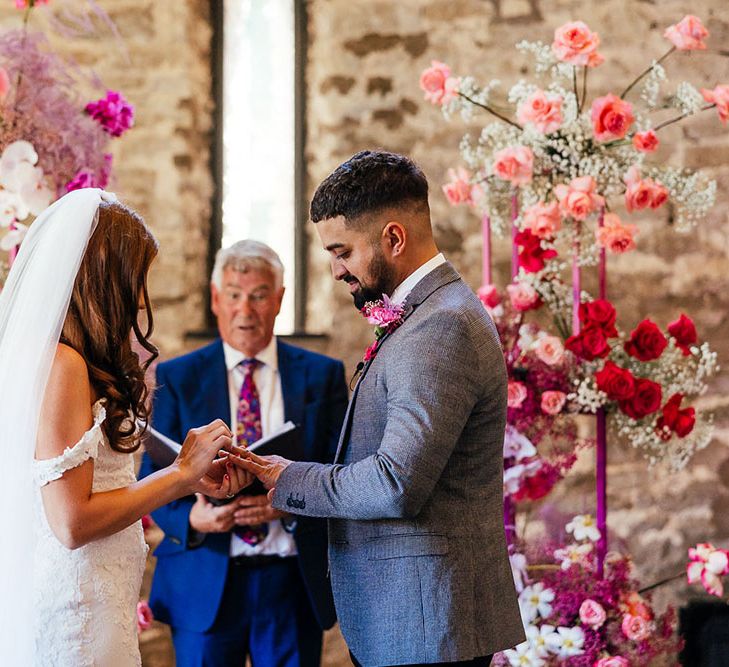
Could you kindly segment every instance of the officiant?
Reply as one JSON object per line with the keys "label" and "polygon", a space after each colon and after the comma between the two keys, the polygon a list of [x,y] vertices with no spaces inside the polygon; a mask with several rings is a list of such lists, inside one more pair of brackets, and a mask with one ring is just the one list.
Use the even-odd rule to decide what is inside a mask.
{"label": "officiant", "polygon": [[[157,562],[149,602],[157,619],[171,625],[177,667],[243,666],[248,656],[257,667],[314,666],[320,663],[322,631],[334,625],[335,614],[327,572],[327,523],[322,519],[294,518],[272,508],[265,494],[243,493],[226,504],[214,505],[205,496],[187,497],[160,508],[152,516],[166,535],[155,552]],[[260,242],[246,239],[218,252],[211,280],[211,308],[216,317],[220,337],[210,345],[158,365],[152,417],[153,428],[178,442],[189,429],[219,418],[230,425],[239,443],[246,445],[271,434],[289,420],[301,426],[300,437],[304,460],[332,462],[347,401],[343,363],[282,342],[272,332],[284,295],[282,262],[273,250]],[[157,470],[149,454],[144,454],[140,478]]]}

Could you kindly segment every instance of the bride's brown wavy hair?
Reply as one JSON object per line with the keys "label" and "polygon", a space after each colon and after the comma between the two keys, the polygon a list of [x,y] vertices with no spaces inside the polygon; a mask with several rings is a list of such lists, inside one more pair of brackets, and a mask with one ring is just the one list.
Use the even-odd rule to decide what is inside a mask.
{"label": "bride's brown wavy hair", "polygon": [[[104,428],[111,447],[116,451],[128,453],[138,450],[140,440],[135,425],[138,420],[146,425],[149,415],[147,404],[148,388],[145,382],[145,371],[158,355],[158,349],[148,340],[154,328],[147,286],[147,272],[158,251],[158,243],[140,215],[120,202],[101,201],[98,211],[98,221],[78,270],[60,340],[75,349],[87,363],[91,383],[98,395],[106,399],[106,417]],[[132,348],[131,335],[133,331],[138,343],[151,355],[143,364]],[[138,323],[140,295],[144,301],[147,323],[146,330],[142,332]]]}

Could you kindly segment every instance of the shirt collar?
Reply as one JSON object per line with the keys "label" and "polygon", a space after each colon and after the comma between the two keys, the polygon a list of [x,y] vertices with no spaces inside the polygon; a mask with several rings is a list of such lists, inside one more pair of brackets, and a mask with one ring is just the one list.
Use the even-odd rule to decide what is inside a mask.
{"label": "shirt collar", "polygon": [[406,278],[393,292],[390,298],[392,302],[402,304],[413,289],[422,279],[440,265],[445,263],[446,259],[442,253],[438,254],[423,264]]}
{"label": "shirt collar", "polygon": [[[274,371],[278,371],[278,361],[277,340],[276,336],[273,336],[266,347],[254,357],[263,364],[271,367]],[[233,370],[242,361],[247,358],[244,353],[234,348],[223,340],[223,345],[226,367],[228,371]]]}

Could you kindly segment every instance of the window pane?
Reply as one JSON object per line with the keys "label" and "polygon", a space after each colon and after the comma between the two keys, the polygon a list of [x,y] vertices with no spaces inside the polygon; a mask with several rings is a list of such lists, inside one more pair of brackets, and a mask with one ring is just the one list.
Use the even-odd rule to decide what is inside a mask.
{"label": "window pane", "polygon": [[223,154],[223,246],[241,239],[253,238],[266,243],[276,250],[284,263],[286,292],[281,313],[277,320],[276,333],[292,333],[294,329],[295,221],[294,182],[295,148],[294,92],[295,88],[294,0],[225,0],[224,48]]}

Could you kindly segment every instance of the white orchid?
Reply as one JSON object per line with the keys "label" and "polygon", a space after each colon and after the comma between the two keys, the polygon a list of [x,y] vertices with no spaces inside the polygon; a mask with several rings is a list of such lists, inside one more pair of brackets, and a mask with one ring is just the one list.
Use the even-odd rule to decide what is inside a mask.
{"label": "white orchid", "polygon": [[538,582],[530,586],[525,587],[519,596],[519,605],[522,613],[522,617],[527,623],[531,623],[539,617],[546,619],[552,614],[552,607],[551,602],[556,598],[553,589],[545,588],[543,583]]}
{"label": "white orchid", "polygon": [[598,542],[602,536],[596,525],[596,521],[592,515],[586,514],[575,516],[565,527],[567,532],[573,534],[574,538],[579,541],[587,539],[593,542]]}
{"label": "white orchid", "polygon": [[509,557],[516,589],[519,594],[524,588],[528,580],[527,567],[527,559],[522,553],[511,553]]}
{"label": "white orchid", "polygon": [[536,455],[537,451],[536,448],[530,440],[513,426],[509,424],[506,428],[503,453],[505,458],[513,458],[518,461]]}
{"label": "white orchid", "polygon": [[554,640],[550,639],[555,632],[555,627],[549,624],[545,624],[541,626],[531,625],[526,628],[527,641],[531,647],[538,656],[543,658],[549,656],[549,642]]}
{"label": "white orchid", "polygon": [[528,642],[523,642],[512,649],[504,651],[504,656],[508,660],[508,664],[513,667],[542,667],[546,664],[544,659],[536,654],[534,650]]}
{"label": "white orchid", "polygon": [[534,475],[540,468],[542,463],[538,460],[525,464],[520,463],[505,469],[503,477],[504,491],[509,494],[515,494],[520,488],[522,479]]}
{"label": "white orchid", "polygon": [[10,230],[0,241],[0,250],[9,251],[20,244],[24,238],[28,230],[27,226],[20,223],[15,223]]}
{"label": "white orchid", "polygon": [[593,543],[584,543],[582,544],[573,544],[567,545],[563,548],[556,549],[554,552],[555,559],[560,562],[561,570],[567,570],[574,564],[585,564],[587,556],[593,551]]}
{"label": "white orchid", "polygon": [[30,214],[37,215],[49,205],[54,197],[54,191],[46,184],[43,170],[37,166],[38,155],[32,145],[28,141],[20,140],[8,145],[0,156],[0,185],[3,189],[0,193],[0,224],[7,226],[14,220],[23,220]]}
{"label": "white orchid", "polygon": [[574,627],[561,627],[557,628],[557,632],[550,635],[547,642],[550,651],[561,658],[566,658],[580,655],[584,652],[583,648],[585,636],[583,630],[578,626]]}

